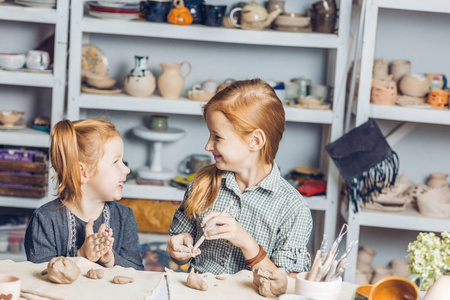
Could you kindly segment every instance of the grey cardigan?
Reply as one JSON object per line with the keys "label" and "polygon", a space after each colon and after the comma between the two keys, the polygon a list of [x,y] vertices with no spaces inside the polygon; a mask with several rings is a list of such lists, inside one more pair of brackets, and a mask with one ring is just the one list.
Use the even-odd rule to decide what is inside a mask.
{"label": "grey cardigan", "polygon": [[[68,251],[69,228],[66,208],[58,198],[46,204],[35,210],[26,231],[24,244],[28,262],[41,263],[49,261],[53,258],[59,256],[76,256],[77,250],[83,245],[85,238],[85,230],[86,222],[76,217],[74,218],[76,231],[75,249]],[[126,267],[131,267],[137,270],[144,270],[143,266],[137,232],[138,228],[133,211],[129,208],[117,202],[108,202],[105,204],[109,209],[109,224],[113,231],[114,242],[113,246],[113,250],[115,257],[115,265]],[[106,222],[104,213],[98,219],[94,221],[94,232],[97,232],[101,224]]]}

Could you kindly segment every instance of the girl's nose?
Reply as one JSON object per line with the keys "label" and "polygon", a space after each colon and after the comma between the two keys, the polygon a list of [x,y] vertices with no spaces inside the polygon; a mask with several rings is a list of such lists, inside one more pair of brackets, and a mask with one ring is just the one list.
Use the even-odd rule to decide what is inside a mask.
{"label": "girl's nose", "polygon": [[211,140],[209,139],[206,145],[205,146],[205,150],[208,152],[212,152],[213,150],[213,148]]}
{"label": "girl's nose", "polygon": [[129,174],[130,172],[130,168],[129,168],[125,165],[124,164],[125,169],[124,167],[124,172],[125,174]]}

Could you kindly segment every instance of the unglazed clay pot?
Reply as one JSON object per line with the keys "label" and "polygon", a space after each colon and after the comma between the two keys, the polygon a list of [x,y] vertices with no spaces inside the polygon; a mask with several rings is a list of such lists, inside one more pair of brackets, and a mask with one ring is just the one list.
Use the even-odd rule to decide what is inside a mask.
{"label": "unglazed clay pot", "polygon": [[411,69],[411,65],[410,61],[406,60],[395,60],[391,62],[391,74],[393,75],[393,79],[396,83],[397,82],[405,75],[410,73]]}
{"label": "unglazed clay pot", "polygon": [[[183,89],[184,85],[184,81],[190,73],[192,69],[191,64],[186,61],[181,63],[162,63],[160,64],[163,69],[162,73],[158,79],[158,87],[162,97],[164,98],[175,99],[179,98]],[[189,65],[189,70],[184,77],[181,73],[181,67],[185,64]]]}
{"label": "unglazed clay pot", "polygon": [[124,89],[126,93],[132,96],[137,97],[148,97],[152,95],[155,90],[156,86],[156,82],[155,78],[151,72],[147,68],[148,56],[135,55],[135,67],[129,72],[125,78],[124,83]]}
{"label": "unglazed clay pot", "polygon": [[450,276],[448,275],[441,275],[435,282],[428,291],[424,298],[424,300],[436,300],[447,299],[447,298],[450,294]]}
{"label": "unglazed clay pot", "polygon": [[399,88],[402,93],[402,94],[415,97],[423,97],[427,94],[429,89],[427,80],[424,76],[417,74],[405,74],[401,79],[399,84]]}
{"label": "unglazed clay pot", "polygon": [[391,261],[392,272],[393,276],[405,277],[406,278],[411,275],[411,273],[408,267],[409,263],[409,261],[404,259],[395,259]]}
{"label": "unglazed clay pot", "polygon": [[363,245],[364,246],[361,246],[358,252],[357,261],[357,269],[361,271],[361,272],[368,273],[372,272],[372,266],[371,266],[374,255],[375,256],[376,252],[371,248],[367,246]]}
{"label": "unglazed clay pot", "polygon": [[374,275],[371,281],[372,284],[375,284],[381,280],[387,277],[392,276],[392,272],[390,268],[386,266],[375,266],[374,269]]}
{"label": "unglazed clay pot", "polygon": [[448,174],[443,173],[439,172],[434,172],[436,173],[431,173],[429,178],[427,182],[427,186],[432,187],[430,188],[435,188],[448,187],[447,178],[448,178]]}
{"label": "unglazed clay pot", "polygon": [[421,194],[417,196],[417,203],[420,213],[425,216],[432,218],[437,218],[446,219],[450,218],[450,188],[432,188]]}

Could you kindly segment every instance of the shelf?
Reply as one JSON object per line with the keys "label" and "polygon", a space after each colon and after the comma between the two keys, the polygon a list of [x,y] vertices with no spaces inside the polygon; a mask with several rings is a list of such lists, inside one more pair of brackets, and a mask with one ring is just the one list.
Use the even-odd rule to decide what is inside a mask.
{"label": "shelf", "polygon": [[16,21],[20,21],[36,23],[41,23],[56,24],[57,18],[57,14],[56,9],[48,8],[44,8],[28,7],[17,5],[10,3],[0,3],[0,20]]}
{"label": "shelf", "polygon": [[369,115],[371,118],[389,120],[402,121],[433,124],[450,125],[450,109],[425,109],[411,108],[399,106],[390,106],[370,104],[370,108]]}
{"label": "shelf", "polygon": [[54,86],[54,78],[53,74],[41,73],[22,72],[18,71],[12,71],[0,70],[0,84],[11,85],[27,86],[40,87],[45,87],[50,88]]}
{"label": "shelf", "polygon": [[[129,180],[124,184],[123,193],[123,198],[138,198],[175,201],[182,201],[184,197],[185,190],[181,190],[170,186],[162,186],[140,185],[136,184],[136,180]],[[328,206],[325,196],[313,196],[304,198],[308,201],[311,210],[326,210]]]}
{"label": "shelf", "polygon": [[425,1],[421,0],[378,0],[378,6],[381,8],[418,11],[440,13],[450,13],[450,7],[448,4],[448,0],[429,0]]}
{"label": "shelf", "polygon": [[0,207],[6,207],[27,208],[36,209],[38,208],[42,205],[48,202],[48,197],[40,198],[30,198],[18,197],[4,196],[0,195]]}
{"label": "shelf", "polygon": [[40,131],[30,128],[23,128],[25,129],[13,130],[0,130],[0,139],[3,145],[21,146],[28,147],[37,147],[48,148],[50,143],[50,137],[49,133],[44,132]]}
{"label": "shelf", "polygon": [[[77,104],[81,109],[92,109],[130,111],[174,114],[193,115],[202,116],[201,107],[207,102],[193,101],[186,98],[174,99],[165,99],[156,95],[146,98],[131,97],[125,94],[111,95],[99,95],[82,93],[78,99]],[[317,110],[296,108],[285,106],[286,121],[291,122],[320,123],[318,124],[331,124],[333,116],[332,110]]]}
{"label": "shelf", "polygon": [[[372,211],[361,211],[353,215],[359,220],[359,226],[366,226],[384,228],[407,230],[440,232],[448,230],[450,227],[450,219],[445,219],[429,218],[422,215],[416,210],[409,206],[402,212],[393,212],[387,213]],[[341,212],[345,220],[348,222],[348,213],[346,205],[342,205]],[[352,221],[353,226],[355,225]]]}
{"label": "shelf", "polygon": [[9,259],[15,262],[23,262],[27,261],[26,255],[24,252],[16,253],[11,253],[5,252],[7,253],[0,253],[0,260],[5,260]]}
{"label": "shelf", "polygon": [[310,33],[297,33],[281,32],[268,29],[261,31],[253,31],[219,27],[211,27],[200,25],[179,26],[165,23],[157,23],[145,21],[133,21],[103,20],[85,16],[81,22],[81,31],[89,33],[112,34],[119,35],[149,37],[213,42],[258,45],[293,47],[327,48],[336,49],[339,44],[338,36],[334,34]]}

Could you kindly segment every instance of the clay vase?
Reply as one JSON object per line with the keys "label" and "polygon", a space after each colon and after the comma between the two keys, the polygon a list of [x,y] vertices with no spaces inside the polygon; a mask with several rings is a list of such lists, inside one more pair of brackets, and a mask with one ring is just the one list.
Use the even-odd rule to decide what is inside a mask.
{"label": "clay vase", "polygon": [[375,266],[374,269],[374,275],[371,282],[373,284],[375,284],[379,281],[387,277],[392,276],[392,273],[390,268],[386,266]]}
{"label": "clay vase", "polygon": [[446,299],[450,293],[450,276],[446,275],[441,275],[430,288],[426,294],[424,298],[424,300],[437,300]]}
{"label": "clay vase", "polygon": [[432,187],[430,188],[435,188],[448,187],[447,178],[448,178],[448,174],[437,172],[435,173],[431,173],[429,178],[427,182],[427,186]]}
{"label": "clay vase", "polygon": [[390,75],[391,73],[393,75],[393,79],[396,83],[405,75],[411,72],[411,65],[410,61],[406,60],[395,60],[391,62],[391,70]]}
{"label": "clay vase", "polygon": [[[181,63],[162,63],[160,64],[163,70],[162,74],[158,77],[158,87],[162,97],[164,98],[175,99],[179,98],[183,89],[184,85],[184,81],[191,72],[192,68],[189,62],[186,61]],[[185,64],[189,65],[189,70],[184,77],[181,73],[181,67]]]}
{"label": "clay vase", "polygon": [[388,64],[384,58],[382,58],[374,61],[373,71],[372,78],[378,80],[386,80],[388,77]]}
{"label": "clay vase", "polygon": [[367,246],[363,245],[361,247],[358,252],[357,261],[357,269],[361,271],[361,272],[368,273],[372,272],[372,266],[371,266],[373,259],[376,253],[373,249]]}
{"label": "clay vase", "polygon": [[148,56],[135,55],[135,67],[129,72],[125,78],[124,83],[124,91],[128,94],[135,97],[148,97],[152,95],[155,90],[156,86],[156,82],[155,78],[151,72],[147,68]]}
{"label": "clay vase", "polygon": [[395,276],[404,277],[406,278],[411,275],[411,273],[408,267],[409,263],[409,261],[404,259],[393,259],[391,263],[392,270],[392,275]]}

